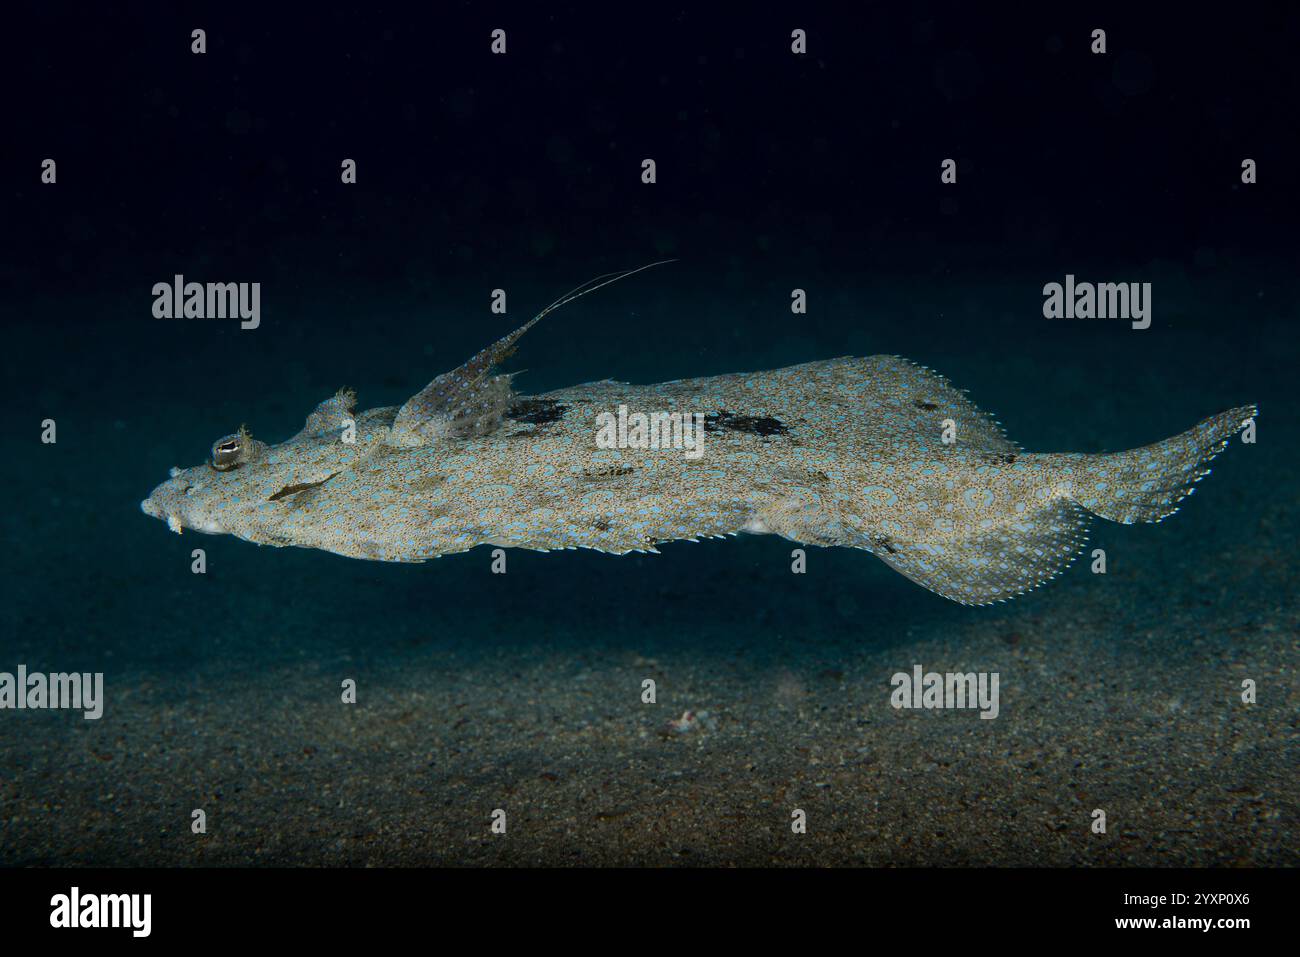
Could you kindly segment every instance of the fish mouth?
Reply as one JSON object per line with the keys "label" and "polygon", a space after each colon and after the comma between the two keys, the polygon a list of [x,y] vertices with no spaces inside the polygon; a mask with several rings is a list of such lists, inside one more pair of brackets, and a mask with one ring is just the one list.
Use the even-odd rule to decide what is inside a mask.
{"label": "fish mouth", "polygon": [[184,525],[180,513],[168,511],[158,499],[157,491],[141,501],[140,506],[142,512],[147,515],[165,521],[172,532],[180,534]]}
{"label": "fish mouth", "polygon": [[194,528],[195,526],[182,501],[183,490],[174,475],[171,479],[158,485],[147,498],[140,502],[140,509],[146,515],[164,521],[172,532],[180,534],[183,528]]}
{"label": "fish mouth", "polygon": [[209,514],[202,501],[187,497],[192,491],[199,491],[184,475],[178,474],[157,486],[140,504],[141,511],[148,516],[164,521],[172,532],[179,534],[186,530],[215,535],[226,534],[226,529]]}

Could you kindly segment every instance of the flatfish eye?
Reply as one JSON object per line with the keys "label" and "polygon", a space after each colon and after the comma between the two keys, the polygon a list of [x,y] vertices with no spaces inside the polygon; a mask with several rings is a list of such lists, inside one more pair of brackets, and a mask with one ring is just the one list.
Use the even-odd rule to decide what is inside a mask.
{"label": "flatfish eye", "polygon": [[244,447],[244,440],[243,433],[238,433],[218,439],[212,446],[211,463],[213,468],[219,471],[231,470],[241,464]]}

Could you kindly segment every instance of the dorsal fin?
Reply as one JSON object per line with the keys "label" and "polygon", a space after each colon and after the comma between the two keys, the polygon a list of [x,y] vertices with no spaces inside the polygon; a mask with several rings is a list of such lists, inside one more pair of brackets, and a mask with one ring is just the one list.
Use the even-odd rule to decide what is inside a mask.
{"label": "dorsal fin", "polygon": [[440,375],[408,400],[398,412],[388,440],[390,444],[405,447],[422,445],[442,439],[467,437],[485,434],[496,428],[512,402],[511,375],[491,375],[493,369],[513,353],[520,338],[541,319],[558,308],[614,282],[670,260],[664,260],[621,272],[605,274],[588,281],[553,302],[525,324],[480,352],[458,368]]}

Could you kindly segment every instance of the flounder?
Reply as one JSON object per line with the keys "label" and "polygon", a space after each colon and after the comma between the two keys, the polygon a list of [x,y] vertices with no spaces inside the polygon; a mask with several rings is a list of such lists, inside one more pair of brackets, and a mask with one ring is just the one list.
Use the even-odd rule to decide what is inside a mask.
{"label": "flounder", "polygon": [[773,533],[800,544],[862,548],[920,585],[962,604],[983,605],[1027,592],[1060,573],[1082,549],[1092,516],[1121,523],[1158,522],[1170,515],[1209,471],[1209,463],[1257,413],[1249,404],[1209,417],[1181,435],[1137,449],[1109,454],[1025,453],[945,378],[896,355],[831,359],[774,370],[640,385],[604,380],[528,397],[515,393],[511,376],[494,371],[535,323],[561,305],[640,269],[586,283],[453,371],[440,375],[401,406],[357,412],[355,394],[345,390],[319,404],[298,433],[278,445],[260,442],[244,431],[217,440],[206,463],[173,472],[142,504],[143,512],[166,521],[172,529],[231,534],[259,544],[316,548],[364,560],[418,562],[484,545],[542,550],[585,548],[616,554],[654,552],[660,543],[746,533]]}

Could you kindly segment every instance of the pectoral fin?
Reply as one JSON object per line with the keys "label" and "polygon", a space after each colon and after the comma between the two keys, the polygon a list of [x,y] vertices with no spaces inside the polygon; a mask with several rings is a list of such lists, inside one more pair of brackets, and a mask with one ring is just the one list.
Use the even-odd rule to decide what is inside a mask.
{"label": "pectoral fin", "polygon": [[402,406],[396,417],[388,440],[391,445],[406,447],[424,445],[434,441],[487,434],[498,426],[513,400],[510,375],[491,375],[493,368],[513,354],[519,339],[542,318],[558,308],[612,283],[659,264],[652,263],[638,268],[599,276],[576,288],[547,307],[527,323],[482,351],[458,368],[439,376]]}
{"label": "pectoral fin", "polygon": [[400,408],[390,434],[390,444],[405,447],[423,445],[437,440],[487,434],[497,427],[512,401],[511,375],[491,375],[493,368],[512,354],[518,341],[542,316],[538,316],[476,355],[458,368],[438,376]]}
{"label": "pectoral fin", "polygon": [[356,403],[356,393],[349,389],[343,388],[331,398],[320,403],[307,418],[303,427],[293,439],[325,434],[344,428],[354,414]]}

